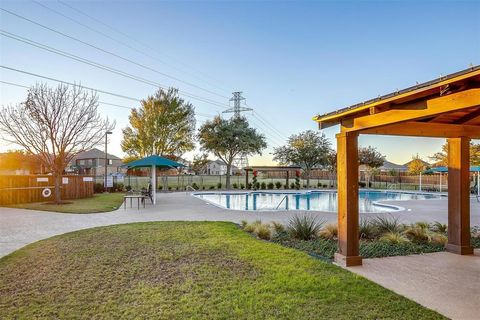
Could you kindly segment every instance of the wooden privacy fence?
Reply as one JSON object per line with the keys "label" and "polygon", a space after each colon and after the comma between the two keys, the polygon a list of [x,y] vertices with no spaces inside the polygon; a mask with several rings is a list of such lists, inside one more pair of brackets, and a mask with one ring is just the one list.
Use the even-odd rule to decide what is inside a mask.
{"label": "wooden privacy fence", "polygon": [[[4,175],[0,177],[0,205],[6,205],[24,203],[50,201],[54,201],[54,180],[53,176],[47,175],[37,176],[39,175]],[[67,175],[62,177],[61,192],[63,200],[92,197],[94,192],[94,177],[90,176],[83,176]],[[43,191],[47,189],[51,192]]]}

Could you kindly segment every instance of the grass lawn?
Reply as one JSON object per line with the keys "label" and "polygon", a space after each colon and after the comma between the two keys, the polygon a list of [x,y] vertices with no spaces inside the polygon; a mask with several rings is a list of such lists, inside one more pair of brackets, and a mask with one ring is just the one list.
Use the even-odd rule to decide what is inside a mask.
{"label": "grass lawn", "polygon": [[237,319],[443,319],[440,315],[352,273],[309,256],[305,253],[276,244],[255,239],[232,223],[210,222],[156,222],[112,226],[83,230],[39,241],[0,259],[0,319],[70,318]]}
{"label": "grass lawn", "polygon": [[62,204],[58,205],[54,204],[41,202],[37,203],[28,203],[12,205],[10,207],[16,208],[56,212],[69,213],[91,213],[106,212],[116,210],[123,202],[123,193],[103,193],[101,194],[95,194],[93,197],[80,199],[64,200],[70,202],[67,204]]}

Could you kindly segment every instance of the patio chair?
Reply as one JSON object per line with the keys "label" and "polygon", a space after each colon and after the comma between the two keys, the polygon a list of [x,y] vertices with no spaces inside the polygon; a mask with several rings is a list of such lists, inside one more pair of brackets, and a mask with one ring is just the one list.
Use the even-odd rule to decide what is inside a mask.
{"label": "patio chair", "polygon": [[152,204],[153,204],[153,197],[152,186],[149,182],[146,189],[142,189],[142,191],[141,193],[144,197],[144,199],[149,198]]}

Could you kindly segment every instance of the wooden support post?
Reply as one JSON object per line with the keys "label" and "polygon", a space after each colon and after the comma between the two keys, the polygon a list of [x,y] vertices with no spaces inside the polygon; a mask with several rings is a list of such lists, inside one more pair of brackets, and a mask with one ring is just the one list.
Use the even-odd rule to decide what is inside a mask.
{"label": "wooden support post", "polygon": [[358,170],[358,134],[354,133],[343,132],[337,135],[337,168],[338,202],[338,251],[335,255],[335,261],[339,264],[345,266],[353,266],[362,264],[362,259],[359,253],[359,217],[358,194],[358,179],[359,175]]}
{"label": "wooden support post", "polygon": [[286,188],[284,189],[289,189],[289,171],[287,168],[286,175]]}
{"label": "wooden support post", "polygon": [[448,141],[448,231],[448,242],[446,246],[447,251],[463,255],[468,254],[473,254],[473,249],[470,243],[470,171],[470,138],[464,137],[458,138],[449,138]]}

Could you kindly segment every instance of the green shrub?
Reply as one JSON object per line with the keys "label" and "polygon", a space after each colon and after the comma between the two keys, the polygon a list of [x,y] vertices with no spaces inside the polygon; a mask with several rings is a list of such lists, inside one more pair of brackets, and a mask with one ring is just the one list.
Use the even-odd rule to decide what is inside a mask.
{"label": "green shrub", "polygon": [[320,238],[333,240],[337,238],[338,236],[338,228],[336,224],[326,224],[319,232],[319,236]]}
{"label": "green shrub", "polygon": [[283,188],[286,190],[290,188],[289,187],[288,184],[284,184]]}
{"label": "green shrub", "polygon": [[275,183],[276,190],[277,189],[281,189],[282,185],[282,183],[278,181]]}
{"label": "green shrub", "polygon": [[238,189],[238,184],[237,183],[233,183],[232,185],[233,189]]}
{"label": "green shrub", "polygon": [[103,184],[101,183],[95,183],[94,186],[94,193],[102,193],[104,190]]}
{"label": "green shrub", "polygon": [[290,189],[295,189],[295,183],[291,182],[293,183],[290,183]]}
{"label": "green shrub", "polygon": [[191,186],[193,186],[191,187],[197,190],[199,189],[198,185],[194,182],[194,184],[193,182]]}
{"label": "green shrub", "polygon": [[222,189],[222,184],[220,181],[218,184],[217,182],[217,187],[218,189]]}
{"label": "green shrub", "polygon": [[273,241],[287,247],[293,248],[302,251],[306,252],[310,254],[314,254],[315,256],[320,257],[327,259],[333,259],[334,255],[337,250],[337,243],[336,241],[321,239],[315,239],[307,241],[301,240],[291,239],[283,234],[273,236],[272,241]]}
{"label": "green shrub", "polygon": [[262,182],[261,185],[260,189],[261,188],[263,190],[264,190],[268,187],[267,186],[265,182]]}
{"label": "green shrub", "polygon": [[247,189],[251,190],[253,186],[252,183],[248,183],[247,185]]}
{"label": "green shrub", "polygon": [[124,189],[124,184],[122,183],[114,183],[113,185],[113,189],[116,191],[123,191]]}
{"label": "green shrub", "polygon": [[408,240],[404,235],[399,232],[386,232],[381,236],[379,240],[385,242],[392,244],[399,244],[403,243],[408,242]]}
{"label": "green shrub", "polygon": [[241,190],[245,189],[245,185],[242,183],[240,183],[240,188]]}
{"label": "green shrub", "polygon": [[274,189],[274,183],[273,182],[269,182],[267,185],[267,188],[270,190]]}
{"label": "green shrub", "polygon": [[321,182],[318,182],[317,185],[318,188],[322,187],[322,186]]}
{"label": "green shrub", "polygon": [[129,185],[125,187],[125,190],[128,192],[132,190],[132,187]]}
{"label": "green shrub", "polygon": [[373,258],[393,256],[403,256],[407,255],[424,253],[444,251],[444,247],[440,245],[432,244],[416,244],[411,242],[407,242],[395,244],[393,244],[383,241],[361,241],[360,246],[360,255],[364,258]]}
{"label": "green shrub", "polygon": [[290,220],[287,228],[288,232],[292,238],[303,240],[309,240],[317,237],[318,233],[322,227],[325,222],[320,220],[316,217],[312,215],[303,214],[305,215],[296,215]]}
{"label": "green shrub", "polygon": [[211,190],[215,189],[215,186],[209,186],[210,191]]}

